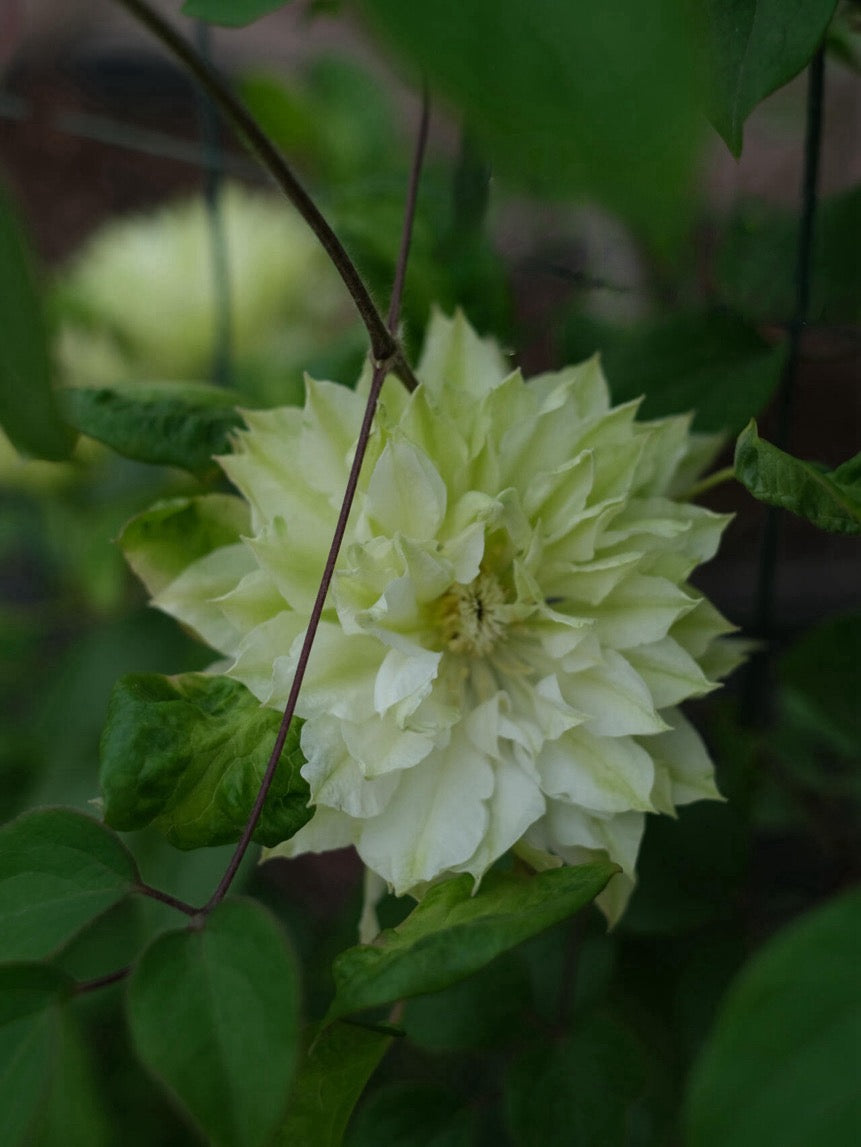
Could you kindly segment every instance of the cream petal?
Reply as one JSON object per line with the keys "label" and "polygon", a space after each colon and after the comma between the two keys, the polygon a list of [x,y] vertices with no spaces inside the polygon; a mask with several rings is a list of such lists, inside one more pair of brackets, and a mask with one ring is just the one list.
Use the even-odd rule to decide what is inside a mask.
{"label": "cream petal", "polygon": [[400,724],[415,710],[424,698],[430,693],[442,655],[414,645],[409,653],[396,648],[390,649],[380,665],[374,684],[374,710],[382,715],[397,707]]}
{"label": "cream petal", "polygon": [[256,568],[243,577],[236,587],[216,600],[219,607],[224,615],[239,632],[246,633],[276,615],[284,609],[286,603],[267,572]]}
{"label": "cream petal", "polygon": [[716,683],[708,679],[694,659],[673,638],[668,636],[658,641],[625,651],[627,660],[645,681],[657,709],[664,709],[691,697],[704,695],[717,687]]}
{"label": "cream petal", "polygon": [[604,650],[603,664],[570,675],[560,676],[560,687],[567,702],[589,716],[585,726],[594,735],[613,737],[659,733],[667,727],[656,710],[647,686],[623,656],[612,649]]}
{"label": "cream petal", "polygon": [[357,844],[361,859],[389,882],[398,896],[420,884],[428,882],[466,862],[479,846],[488,828],[489,816],[486,803],[493,791],[493,770],[487,758],[471,747],[463,736],[455,736],[445,750],[434,753],[417,767],[401,773],[398,787],[383,813],[361,824]]}
{"label": "cream petal", "polygon": [[647,740],[646,746],[655,761],[656,769],[666,771],[670,779],[672,799],[675,805],[690,803],[702,799],[722,799],[715,783],[713,764],[703,741],[692,725],[678,709],[669,709],[664,714],[671,727],[666,731]]}
{"label": "cream petal", "polygon": [[435,537],[445,515],[447,500],[446,486],[435,466],[424,453],[403,438],[396,438],[387,443],[371,475],[367,490],[364,512],[379,530],[389,535],[400,534],[421,541]]}
{"label": "cream petal", "polygon": [[340,502],[364,414],[365,401],[349,388],[333,382],[317,381],[305,375],[306,401],[303,416],[303,427],[295,466],[305,482],[319,490],[327,492]]}
{"label": "cream petal", "polygon": [[378,815],[383,811],[398,785],[398,773],[390,773],[371,779],[366,778],[360,763],[355,760],[348,750],[340,722],[327,717],[306,720],[301,733],[301,745],[306,761],[301,770],[303,777],[309,782],[312,803],[340,810],[350,816],[362,819]]}
{"label": "cream petal", "polygon": [[273,707],[284,706],[292,679],[293,662],[290,653],[297,636],[305,632],[306,622],[302,615],[285,609],[249,631],[236,648],[234,661],[227,672],[229,676],[241,682],[263,703]]}
{"label": "cream petal", "polygon": [[316,808],[310,821],[288,840],[270,849],[264,849],[261,859],[263,862],[280,857],[291,858],[308,853],[320,853],[346,847],[355,843],[357,823],[354,819],[337,810],[321,806]]}
{"label": "cream petal", "polygon": [[231,591],[255,566],[253,555],[243,543],[214,550],[191,564],[153,599],[152,604],[190,627],[208,644],[224,654],[233,655],[243,636],[222,611],[218,599]]}
{"label": "cream petal", "polygon": [[430,735],[402,728],[395,720],[372,718],[361,723],[345,721],[341,723],[343,739],[348,751],[360,766],[367,779],[413,767],[426,758],[434,747],[434,738]]}
{"label": "cream petal", "polygon": [[633,809],[649,811],[653,808],[651,797],[655,771],[650,754],[630,737],[597,737],[578,727],[569,731],[556,740],[545,744],[536,761],[543,791],[551,796],[600,814],[617,813]]}
{"label": "cream petal", "polygon": [[545,813],[545,801],[537,784],[512,760],[504,756],[494,764],[494,790],[487,804],[489,820],[480,844],[468,861],[455,867],[455,871],[469,872],[478,879],[501,856],[521,839],[532,824]]}
{"label": "cream petal", "polygon": [[416,372],[423,385],[438,397],[447,387],[479,401],[502,382],[511,372],[497,345],[492,339],[480,339],[460,311],[450,320],[434,308],[427,331],[423,349]]}
{"label": "cream petal", "polygon": [[658,641],[664,637],[675,622],[694,607],[697,599],[666,579],[647,576],[634,572],[622,580],[597,606],[582,606],[579,612],[595,621],[598,637],[603,645],[622,651]]}
{"label": "cream petal", "polygon": [[581,848],[606,853],[612,861],[619,864],[625,873],[634,876],[636,860],[645,826],[645,815],[641,812],[631,811],[603,817],[589,814],[573,805],[557,801],[549,801],[546,816],[548,836],[555,850],[566,859],[568,850],[572,848]]}

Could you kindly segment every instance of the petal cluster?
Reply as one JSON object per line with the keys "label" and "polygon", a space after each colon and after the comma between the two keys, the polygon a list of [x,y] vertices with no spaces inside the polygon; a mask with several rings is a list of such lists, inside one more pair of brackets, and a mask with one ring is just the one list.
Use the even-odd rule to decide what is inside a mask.
{"label": "petal cluster", "polygon": [[[624,870],[605,893],[605,911],[617,915],[631,886],[646,812],[673,813],[678,804],[716,795],[710,759],[698,735],[677,708],[682,700],[707,693],[740,657],[725,636],[732,628],[686,579],[715,552],[728,518],[676,498],[700,467],[703,453],[686,416],[638,423],[636,402],[612,408],[598,359],[524,382],[492,342],[479,339],[462,316],[433,316],[417,373],[422,385],[412,394],[387,380],[347,533],[299,702],[306,775],[316,812],[307,825],[277,851],[287,855],[354,845],[367,865],[402,895],[455,872],[480,875],[512,847],[538,867],[608,855]],[[364,405],[360,391],[308,379],[305,407],[251,412],[223,469],[251,509],[247,533],[159,583],[155,604],[179,618],[230,659],[226,672],[246,685],[266,706],[284,706],[349,469]]]}

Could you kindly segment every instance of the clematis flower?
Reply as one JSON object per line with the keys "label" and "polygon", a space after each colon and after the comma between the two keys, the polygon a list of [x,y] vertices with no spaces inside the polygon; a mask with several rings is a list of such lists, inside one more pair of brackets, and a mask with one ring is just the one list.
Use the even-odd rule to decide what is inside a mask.
{"label": "clematis flower", "polygon": [[[387,379],[348,530],[297,708],[314,813],[305,827],[273,852],[287,856],[354,845],[367,867],[401,895],[458,872],[481,875],[510,848],[539,868],[607,855],[622,867],[601,902],[610,917],[619,915],[631,887],[646,813],[673,814],[679,804],[717,796],[709,753],[677,705],[709,691],[741,658],[726,636],[733,628],[686,579],[717,547],[728,518],[676,498],[700,468],[704,449],[685,416],[638,423],[636,401],[613,408],[598,359],[524,381],[492,342],[479,339],[463,317],[436,316],[431,321],[414,394]],[[245,534],[166,578],[152,574],[158,555],[131,560],[159,590],[153,604],[183,621],[230,660],[224,671],[246,685],[266,706],[284,707],[341,499],[365,403],[361,393],[308,379],[306,407],[249,412],[232,454],[220,463],[251,509]]]}
{"label": "clematis flower", "polygon": [[[210,225],[204,200],[200,197],[175,201],[153,212],[112,220],[97,231],[72,258],[59,277],[58,299],[65,318],[59,333],[58,356],[67,380],[77,385],[111,384],[124,379],[199,379],[208,376],[216,338],[215,282]],[[339,336],[355,325],[339,280],[312,233],[298,216],[285,211],[279,198],[227,183],[220,196],[219,209],[229,283],[232,352],[239,361],[268,362],[293,365],[301,354],[319,353],[321,341]]]}

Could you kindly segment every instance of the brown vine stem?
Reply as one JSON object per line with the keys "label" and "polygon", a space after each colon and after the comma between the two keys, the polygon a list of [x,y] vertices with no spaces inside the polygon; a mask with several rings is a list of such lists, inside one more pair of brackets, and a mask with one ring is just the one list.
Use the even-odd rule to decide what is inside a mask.
{"label": "brown vine stem", "polygon": [[131,964],[129,965],[97,978],[91,980],[78,982],[74,989],[74,995],[84,994],[102,989],[120,981],[128,977],[132,970]]}
{"label": "brown vine stem", "polygon": [[369,335],[374,362],[388,364],[411,390],[417,382],[397,340],[384,321],[355,265],[322,213],[280,153],[224,79],[209,62],[144,0],[116,0],[140,22],[190,71],[209,97],[244,140],[249,149],[267,169],[315,234],[347,287]]}
{"label": "brown vine stem", "polygon": [[137,892],[174,909],[190,917],[197,917],[201,910],[159,889],[153,887],[143,882],[139,882],[134,888]]}
{"label": "brown vine stem", "polygon": [[[253,837],[277,768],[295,710],[299,694],[345,533],[369,439],[382,385],[389,371],[399,369],[399,360],[391,359],[375,362],[370,388],[346,488],[320,583],[311,613],[279,730],[252,810],[233,855],[214,893],[202,910],[205,916],[220,904],[229,890]],[[393,328],[398,321],[416,204],[417,192],[426,144],[429,115],[429,99],[425,91],[421,120],[411,170],[400,249],[389,311],[389,323]]]}

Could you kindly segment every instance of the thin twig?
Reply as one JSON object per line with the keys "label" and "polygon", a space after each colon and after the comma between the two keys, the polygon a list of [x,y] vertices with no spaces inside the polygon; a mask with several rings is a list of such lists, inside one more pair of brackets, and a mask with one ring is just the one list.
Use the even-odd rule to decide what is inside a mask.
{"label": "thin twig", "polygon": [[275,743],[271,754],[250,816],[225,872],[215,891],[203,910],[205,914],[209,913],[224,899],[248,848],[258,823],[282,753],[301,687],[346,528],[367,446],[381,388],[389,369],[388,362],[375,365],[369,394],[344,497],[323,573],[298,659],[290,691]]}
{"label": "thin twig", "polygon": [[79,995],[84,994],[110,986],[128,977],[132,970],[131,964],[100,977],[95,978],[91,980],[78,982],[74,989],[74,994]]}
{"label": "thin twig", "polygon": [[346,285],[369,335],[374,361],[396,369],[399,377],[410,386],[416,385],[416,381],[397,341],[388,329],[356,267],[322,213],[294,174],[284,158],[218,72],[144,0],[117,0],[148,29],[191,73],[244,140],[249,148],[268,170],[316,235]]}
{"label": "thin twig", "polygon": [[[224,899],[249,846],[258,823],[284,747],[331,582],[345,533],[370,435],[382,385],[389,371],[398,369],[397,360],[375,363],[366,405],[346,488],[331,544],[298,659],[291,687],[276,739],[251,813],[228,866],[215,891],[201,912],[208,914]],[[425,92],[421,122],[414,154],[406,203],[402,239],[389,312],[389,322],[394,328],[399,316],[418,187],[427,136],[429,113],[429,101]]]}
{"label": "thin twig", "polygon": [[152,899],[175,909],[190,917],[195,917],[199,915],[201,910],[159,889],[153,887],[143,882],[139,882],[135,887],[135,891]]}
{"label": "thin twig", "polygon": [[[427,141],[430,115],[430,103],[427,85],[425,85],[422,94],[421,116],[410,174],[401,239],[387,320],[387,325],[390,333],[396,337],[400,317],[409,253],[413,230],[419,185]],[[407,389],[414,389],[415,380],[406,380]]]}

